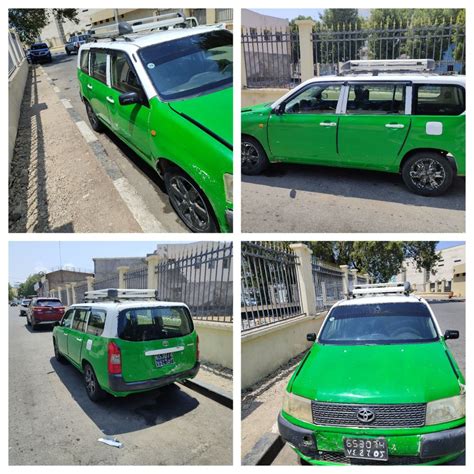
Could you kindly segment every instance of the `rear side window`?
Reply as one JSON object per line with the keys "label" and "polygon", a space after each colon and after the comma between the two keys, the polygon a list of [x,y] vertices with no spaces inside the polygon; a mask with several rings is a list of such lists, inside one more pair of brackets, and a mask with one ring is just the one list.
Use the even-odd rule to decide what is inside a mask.
{"label": "rear side window", "polygon": [[76,309],[75,311],[74,318],[72,324],[72,329],[78,330],[79,331],[84,332],[88,311],[87,309]]}
{"label": "rear side window", "polygon": [[141,92],[141,86],[137,76],[133,68],[131,67],[126,55],[123,53],[118,53],[113,55],[111,59],[112,63],[111,68],[111,73],[112,77],[111,79],[112,87],[122,92]]}
{"label": "rear side window", "polygon": [[91,54],[91,76],[100,81],[106,84],[106,69],[107,53],[100,51],[92,51]]}
{"label": "rear side window", "polygon": [[89,50],[85,50],[81,52],[80,66],[81,70],[87,74],[89,73]]}
{"label": "rear side window", "polygon": [[405,84],[376,84],[370,83],[364,84],[358,83],[350,85],[347,106],[347,114],[354,114],[369,115],[380,114],[398,114],[400,115],[405,113]]}
{"label": "rear side window", "polygon": [[98,336],[102,334],[105,324],[106,312],[103,310],[92,309],[89,316],[86,333],[93,335]]}
{"label": "rear side window", "polygon": [[415,85],[413,97],[413,115],[461,115],[465,110],[465,92],[464,88],[458,85],[449,85],[428,84],[424,85]]}
{"label": "rear side window", "polygon": [[146,308],[135,308],[122,311],[119,316],[118,327],[118,336],[122,339],[133,341],[143,341],[175,338],[184,336],[190,334],[193,330],[193,326],[192,319],[186,307],[148,307]]}
{"label": "rear side window", "polygon": [[41,299],[36,301],[35,306],[48,307],[61,307],[63,306],[60,300],[56,299]]}

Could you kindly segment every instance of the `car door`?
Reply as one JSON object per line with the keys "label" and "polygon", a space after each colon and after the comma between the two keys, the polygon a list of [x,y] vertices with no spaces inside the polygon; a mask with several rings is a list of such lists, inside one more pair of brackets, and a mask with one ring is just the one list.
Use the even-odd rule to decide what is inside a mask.
{"label": "car door", "polygon": [[59,351],[63,354],[68,355],[68,338],[70,333],[71,323],[72,322],[75,310],[70,308],[65,314],[62,319],[56,331],[56,335],[58,347]]}
{"label": "car door", "polygon": [[385,170],[392,168],[402,148],[410,128],[411,118],[407,113],[406,94],[409,83],[395,82],[354,82],[347,83],[346,103],[343,107],[345,113],[341,115],[339,123],[338,144],[339,152],[344,164],[357,167]]}
{"label": "car door", "polygon": [[107,59],[108,55],[105,50],[97,49],[90,49],[90,73],[86,80],[86,87],[89,91],[89,101],[95,114],[105,123],[110,126],[110,121],[108,112],[107,99],[106,99],[109,93],[109,88],[107,84]]}
{"label": "car door", "polygon": [[[110,81],[111,87],[106,98],[112,129],[128,143],[135,150],[148,157],[150,154],[150,141],[149,128],[150,108],[145,93],[139,80],[136,72],[127,54],[121,51],[116,51],[111,53]],[[123,93],[136,92],[144,102],[126,105],[121,105],[119,98]]]}
{"label": "car door", "polygon": [[82,308],[76,308],[68,338],[68,355],[71,360],[80,366],[81,363],[81,354],[83,346],[83,343],[86,337],[85,330],[90,309],[81,307]]}
{"label": "car door", "polygon": [[297,92],[282,103],[278,108],[277,113],[272,113],[268,122],[268,140],[270,149],[274,158],[290,162],[311,163],[329,163],[338,161],[337,150],[337,133],[339,118],[337,111],[342,89],[342,83],[312,83]]}

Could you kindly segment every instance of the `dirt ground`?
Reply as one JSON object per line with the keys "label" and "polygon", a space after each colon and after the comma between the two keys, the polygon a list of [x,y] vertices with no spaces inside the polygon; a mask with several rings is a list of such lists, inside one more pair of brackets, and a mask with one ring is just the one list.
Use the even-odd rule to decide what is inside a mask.
{"label": "dirt ground", "polygon": [[195,380],[214,386],[229,393],[231,396],[233,392],[233,372],[229,369],[218,365],[212,364],[208,362],[201,362],[201,367]]}

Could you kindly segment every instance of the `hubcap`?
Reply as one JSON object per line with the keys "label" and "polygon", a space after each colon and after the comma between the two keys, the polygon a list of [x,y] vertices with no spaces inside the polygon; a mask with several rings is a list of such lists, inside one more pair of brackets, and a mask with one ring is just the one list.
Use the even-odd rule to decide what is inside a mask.
{"label": "hubcap", "polygon": [[209,228],[210,222],[210,216],[206,204],[192,183],[185,178],[180,176],[175,176],[170,179],[170,198],[173,202],[180,216],[193,230],[200,231],[204,231]]}
{"label": "hubcap", "polygon": [[89,393],[94,393],[95,391],[95,382],[94,377],[92,371],[88,366],[85,373],[85,378],[86,388]]}
{"label": "hubcap", "polygon": [[89,119],[93,126],[96,126],[97,124],[97,119],[90,105],[88,105],[87,108],[88,115]]}
{"label": "hubcap", "polygon": [[410,169],[410,176],[414,185],[421,189],[434,190],[439,188],[444,182],[446,178],[444,167],[438,162],[430,158],[415,160]]}
{"label": "hubcap", "polygon": [[242,142],[241,149],[241,163],[243,167],[250,168],[254,167],[258,164],[259,158],[259,153],[256,147],[252,144],[248,142]]}

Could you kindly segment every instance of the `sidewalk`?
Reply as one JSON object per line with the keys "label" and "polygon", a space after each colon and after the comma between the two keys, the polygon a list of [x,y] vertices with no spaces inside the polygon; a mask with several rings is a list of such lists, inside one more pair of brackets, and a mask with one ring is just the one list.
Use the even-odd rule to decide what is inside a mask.
{"label": "sidewalk", "polygon": [[209,363],[204,361],[205,362],[201,362],[201,366],[195,380],[209,385],[214,386],[226,392],[231,396],[233,392],[233,371],[224,367]]}
{"label": "sidewalk", "polygon": [[[113,183],[98,162],[85,139],[65,108],[67,104],[62,103],[53,89],[41,67],[31,67],[24,94],[17,138],[11,168],[9,187],[9,232],[141,232],[142,230],[120,196]],[[88,124],[82,123],[88,130]]]}

